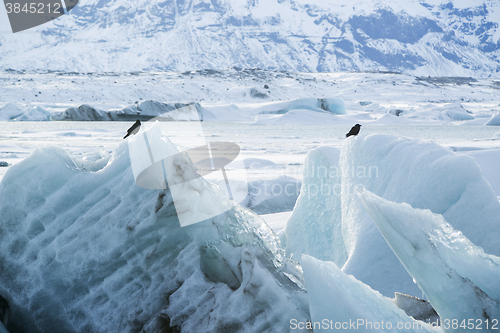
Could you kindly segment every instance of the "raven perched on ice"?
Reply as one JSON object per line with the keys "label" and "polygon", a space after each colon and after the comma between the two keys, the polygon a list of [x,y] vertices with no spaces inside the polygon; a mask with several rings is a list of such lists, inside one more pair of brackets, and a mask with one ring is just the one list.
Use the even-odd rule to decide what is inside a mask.
{"label": "raven perched on ice", "polygon": [[363,125],[357,124],[354,126],[353,126],[349,132],[349,133],[346,134],[346,138],[352,135],[354,135],[354,136],[358,134],[360,130],[360,127]]}
{"label": "raven perched on ice", "polygon": [[136,122],[127,130],[127,134],[125,135],[123,139],[124,139],[131,135],[131,134],[135,135],[140,129],[141,124],[140,120],[136,120]]}

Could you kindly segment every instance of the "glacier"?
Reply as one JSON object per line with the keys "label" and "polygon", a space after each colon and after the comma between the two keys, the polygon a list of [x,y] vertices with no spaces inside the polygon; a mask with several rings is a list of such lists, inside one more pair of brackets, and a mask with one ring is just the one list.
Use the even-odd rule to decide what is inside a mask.
{"label": "glacier", "polygon": [[[9,168],[0,184],[0,221],[3,227],[0,231],[0,294],[4,296],[10,306],[10,318],[6,328],[12,332],[158,332],[175,328],[183,332],[201,331],[206,332],[280,332],[288,330],[290,317],[305,321],[309,320],[309,309],[301,271],[295,262],[287,259],[277,237],[255,213],[233,203],[215,186],[200,178],[196,188],[185,188],[187,197],[209,194],[231,206],[227,212],[193,225],[181,228],[170,190],[146,190],[135,185],[127,146],[125,142],[114,150],[107,164],[99,160],[92,167],[92,159],[87,160],[87,169],[80,168],[63,149],[49,147],[36,149],[29,157]],[[177,169],[169,165],[169,172],[175,173]]]}
{"label": "glacier", "polygon": [[[396,203],[383,199],[364,189],[357,187],[356,192],[364,206],[387,242],[424,293],[441,318],[441,326],[445,332],[461,332],[465,331],[482,332],[495,332],[498,328],[498,321],[500,317],[500,289],[497,284],[500,277],[500,257],[488,254],[480,247],[474,244],[458,230],[454,229],[440,214],[435,214],[426,209],[415,209],[406,203]],[[307,287],[307,273],[305,272]]]}
{"label": "glacier", "polygon": [[460,231],[475,244],[482,247],[489,254],[500,255],[500,244],[497,240],[499,235],[494,231],[500,223],[500,204],[490,185],[483,176],[479,167],[472,157],[455,153],[436,144],[394,136],[377,134],[370,134],[347,138],[340,154],[339,167],[342,173],[341,188],[341,202],[342,232],[348,258],[342,270],[379,291],[386,296],[391,296],[396,292],[417,296],[421,296],[421,291],[401,264],[376,227],[355,193],[355,187],[362,187],[371,192],[388,200],[400,203],[405,202],[415,208],[428,209],[437,214],[441,214],[452,227]]}

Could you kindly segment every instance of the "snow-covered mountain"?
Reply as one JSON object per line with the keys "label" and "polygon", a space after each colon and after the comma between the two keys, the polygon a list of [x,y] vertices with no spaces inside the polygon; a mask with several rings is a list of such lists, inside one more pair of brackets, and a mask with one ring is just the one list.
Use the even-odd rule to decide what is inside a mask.
{"label": "snow-covered mountain", "polygon": [[94,71],[188,70],[236,67],[308,72],[353,71],[396,71],[420,75],[459,76],[487,76],[500,74],[500,2],[496,0],[378,0],[374,1],[360,0],[313,1],[306,0],[82,0],[68,15],[23,33],[5,33],[0,35],[0,68],[37,70]]}

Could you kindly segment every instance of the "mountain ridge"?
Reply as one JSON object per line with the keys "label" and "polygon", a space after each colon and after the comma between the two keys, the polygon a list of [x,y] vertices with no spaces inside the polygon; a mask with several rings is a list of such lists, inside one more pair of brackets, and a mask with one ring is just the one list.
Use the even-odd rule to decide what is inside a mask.
{"label": "mountain ridge", "polygon": [[325,3],[311,4],[304,0],[270,0],[265,2],[256,0],[225,1],[221,0],[141,0],[132,4],[129,0],[82,0],[68,15],[22,34],[0,34],[0,69],[43,69],[84,72],[149,71],[179,71],[236,67],[301,72],[364,71],[393,71],[422,76],[481,76],[500,75],[500,3],[493,1],[472,1],[412,0],[403,5],[390,0],[381,0],[373,2],[344,0]]}

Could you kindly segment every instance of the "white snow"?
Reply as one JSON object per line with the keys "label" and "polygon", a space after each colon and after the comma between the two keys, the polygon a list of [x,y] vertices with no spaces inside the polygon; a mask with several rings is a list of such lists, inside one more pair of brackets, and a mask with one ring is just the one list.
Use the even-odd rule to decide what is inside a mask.
{"label": "white snow", "polygon": [[[18,34],[3,31],[0,36],[2,69],[43,69],[88,72],[110,72],[156,70],[184,71],[225,68],[236,66],[246,68],[268,68],[293,71],[349,71],[404,70],[416,75],[469,76],[477,74],[487,77],[498,73],[497,51],[483,50],[493,46],[481,40],[484,36],[494,46],[498,40],[498,1],[461,1],[454,6],[473,12],[485,8],[485,14],[468,15],[447,10],[447,1],[421,1],[413,0],[402,3],[393,0],[328,2],[310,1],[229,1],[221,2],[183,1],[164,5],[164,1],[137,1],[130,4],[120,1],[102,3],[96,0],[81,0],[75,9],[54,21]],[[387,31],[379,38],[374,36],[366,41],[352,35],[363,28],[370,35],[369,27],[351,28],[354,17],[376,15],[383,9],[404,20],[414,20],[416,34],[423,33],[414,41],[398,41],[397,27],[389,23]],[[430,22],[436,32],[427,33],[418,31],[422,18]],[[1,28],[9,30],[4,9],[0,6]],[[346,49],[335,44],[343,41],[352,46]],[[441,53],[443,49],[456,58],[450,59]],[[364,46],[375,48],[373,56]],[[436,6],[430,10],[425,5],[430,3]]]}
{"label": "white snow", "polygon": [[318,114],[316,112],[308,110],[296,109],[297,110],[292,110],[282,115],[257,115],[255,119],[255,124],[299,124],[303,125],[318,124],[336,124],[345,123],[342,119],[334,115],[326,113]]}

